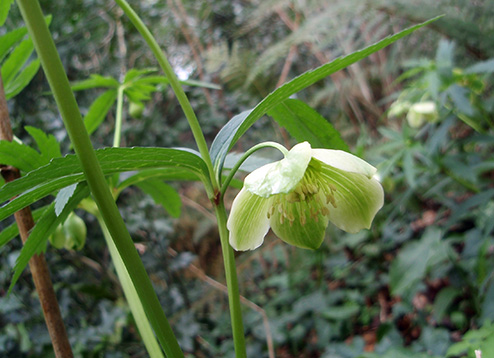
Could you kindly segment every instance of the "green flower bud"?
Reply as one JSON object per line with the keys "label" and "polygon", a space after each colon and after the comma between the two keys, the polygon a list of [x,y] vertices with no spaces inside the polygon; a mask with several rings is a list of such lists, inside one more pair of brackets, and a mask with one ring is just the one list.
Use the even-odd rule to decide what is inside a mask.
{"label": "green flower bud", "polygon": [[130,102],[129,107],[129,112],[130,116],[137,119],[141,118],[145,107],[143,102]]}
{"label": "green flower bud", "polygon": [[63,226],[65,233],[66,237],[65,246],[66,249],[73,249],[78,250],[82,249],[85,243],[87,231],[86,226],[83,220],[72,212],[68,217],[66,221]]}
{"label": "green flower bud", "polygon": [[49,238],[49,241],[52,246],[58,249],[60,249],[64,247],[65,243],[65,233],[62,225],[59,225],[54,232]]}
{"label": "green flower bud", "polygon": [[65,222],[57,227],[53,234],[49,237],[49,241],[52,246],[58,249],[64,248],[69,250],[73,249],[78,250],[82,249],[85,243],[87,230],[84,221],[74,213],[70,213]]}

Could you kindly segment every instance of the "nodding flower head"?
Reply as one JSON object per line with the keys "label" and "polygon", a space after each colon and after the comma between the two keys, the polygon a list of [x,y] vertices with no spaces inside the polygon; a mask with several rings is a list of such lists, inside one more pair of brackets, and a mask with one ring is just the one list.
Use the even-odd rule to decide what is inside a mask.
{"label": "nodding flower head", "polygon": [[270,227],[280,239],[294,246],[310,249],[317,249],[324,239],[326,227],[330,221],[339,228],[350,233],[355,233],[365,228],[370,228],[373,219],[377,212],[383,205],[384,195],[382,187],[375,177],[376,169],[365,161],[345,151],[321,149],[312,149],[309,143],[305,142],[293,147],[282,160],[265,165],[255,170],[246,177],[243,188],[234,200],[227,224],[230,234],[230,245],[237,250],[252,250],[260,246]]}

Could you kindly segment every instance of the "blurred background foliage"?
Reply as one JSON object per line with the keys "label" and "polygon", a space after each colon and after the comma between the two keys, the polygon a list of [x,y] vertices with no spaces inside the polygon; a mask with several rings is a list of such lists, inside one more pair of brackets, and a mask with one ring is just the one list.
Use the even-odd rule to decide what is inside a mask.
{"label": "blurred background foliage", "polygon": [[[387,201],[370,230],[351,236],[331,227],[321,249],[313,252],[291,248],[269,237],[259,250],[238,255],[238,272],[243,302],[249,356],[268,357],[270,350],[278,357],[474,357],[474,349],[482,348],[485,358],[494,357],[494,236],[494,102],[492,81],[494,69],[494,5],[491,1],[441,0],[435,1],[359,0],[227,0],[130,1],[168,54],[181,79],[205,81],[212,86],[186,88],[209,142],[230,117],[252,107],[282,82],[341,55],[348,54],[398,30],[443,13],[443,19],[298,94],[338,129],[353,151],[378,167]],[[232,357],[233,351],[218,236],[208,200],[197,184],[172,184],[182,199],[181,215],[175,219],[139,189],[129,188],[119,197],[119,206],[185,352],[191,357]],[[141,357],[146,356],[114,271],[96,219],[81,213],[88,230],[87,241],[81,252],[49,247],[46,254],[76,357]],[[144,42],[113,2],[41,0],[43,11],[51,16],[50,26],[70,80],[79,83],[94,75],[109,76],[123,83],[130,69],[144,70],[157,67]],[[50,357],[50,343],[29,274],[25,272],[9,297],[5,295],[21,245],[18,239],[0,248],[0,355],[7,357]],[[165,82],[145,90],[146,98],[127,96],[122,140],[124,145],[194,147],[183,113]],[[68,140],[41,70],[24,91],[8,102],[15,134],[28,144],[31,140],[24,126],[34,126],[54,135],[62,144],[62,154],[70,151]],[[243,151],[259,141],[274,140],[289,146],[293,144],[284,129],[267,119],[259,121],[235,149]],[[115,114],[112,106],[92,137],[96,147],[111,146]],[[107,88],[79,90],[76,95],[84,115]],[[23,25],[15,4],[0,35]],[[226,194],[234,198],[234,188]]]}

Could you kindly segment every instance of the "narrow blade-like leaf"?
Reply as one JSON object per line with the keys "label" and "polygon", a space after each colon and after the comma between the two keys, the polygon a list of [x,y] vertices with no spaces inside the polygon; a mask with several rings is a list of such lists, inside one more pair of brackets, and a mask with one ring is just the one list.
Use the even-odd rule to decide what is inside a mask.
{"label": "narrow blade-like leaf", "polygon": [[174,217],[179,217],[181,210],[181,200],[179,195],[174,188],[160,180],[156,179],[148,179],[150,180],[142,181],[136,184],[141,190],[152,197],[156,204],[162,205],[167,212]]}
{"label": "narrow blade-like leaf", "polygon": [[84,123],[87,130],[89,134],[93,133],[99,126],[103,121],[109,111],[113,105],[117,97],[117,90],[112,89],[105,92],[98,97],[91,105],[87,113],[84,118]]}
{"label": "narrow blade-like leaf", "polygon": [[5,94],[7,99],[11,99],[21,92],[31,81],[37,73],[41,64],[38,58],[30,63],[11,81],[5,85]]}
{"label": "narrow blade-like leaf", "polygon": [[82,185],[79,185],[75,192],[63,209],[60,215],[56,215],[54,206],[56,205],[53,203],[46,209],[32,230],[26,242],[23,247],[14,267],[14,272],[8,292],[10,293],[13,287],[17,281],[20,275],[27,265],[30,259],[34,254],[38,254],[45,251],[48,238],[55,230],[59,224],[63,223],[69,214],[77,207],[78,203],[89,195],[89,189],[86,183]]}
{"label": "narrow blade-like leaf", "polygon": [[268,111],[268,114],[290,133],[298,142],[308,141],[313,148],[320,148],[337,149],[349,151],[348,145],[344,142],[339,133],[329,122],[316,111],[302,101],[295,99],[288,99]]}
{"label": "narrow blade-like leaf", "polygon": [[234,117],[220,130],[213,143],[211,149],[211,155],[215,168],[220,171],[225,157],[228,151],[247,130],[251,126],[269,110],[294,94],[324,78],[380,50],[420,28],[440,18],[437,17],[430,20],[404,30],[386,38],[366,48],[346,56],[338,58],[313,70],[308,71],[281,86],[266,97],[251,111],[244,112]]}
{"label": "narrow blade-like leaf", "polygon": [[[5,202],[11,198],[16,197],[0,208],[0,221],[16,211],[62,188],[85,180],[79,161],[75,155],[68,155],[62,158],[55,158],[48,164],[35,170],[20,178],[3,186],[0,191],[0,202]],[[96,154],[105,175],[109,175],[122,172],[165,168],[186,170],[195,175],[200,180],[207,182],[208,178],[206,163],[197,155],[187,149],[147,148],[136,147],[134,148],[109,148],[97,150]]]}

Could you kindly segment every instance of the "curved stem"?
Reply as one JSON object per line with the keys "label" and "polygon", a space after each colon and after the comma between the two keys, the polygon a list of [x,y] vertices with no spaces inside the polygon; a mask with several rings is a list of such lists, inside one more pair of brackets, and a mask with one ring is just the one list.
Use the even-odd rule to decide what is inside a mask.
{"label": "curved stem", "polygon": [[122,258],[141,299],[148,318],[166,354],[170,357],[184,357],[183,353],[170,326],[142,262],[134,246],[133,242],[111,194],[93,148],[61,61],[53,40],[46,24],[38,0],[17,0],[20,10],[41,62],[46,76],[56,101],[66,128],[85,175],[92,194],[111,235],[116,247]]}
{"label": "curved stem", "polygon": [[224,205],[223,200],[220,200],[219,204],[215,206],[215,211],[220,237],[222,249],[227,284],[228,296],[231,320],[234,343],[235,353],[235,358],[247,358],[246,351],[244,331],[241,312],[240,299],[234,254],[233,250],[229,243],[229,233],[226,225],[227,219],[226,211]]}
{"label": "curved stem", "polygon": [[275,142],[264,142],[254,146],[247,151],[243,155],[230,171],[229,174],[223,183],[220,192],[222,196],[228,188],[229,184],[240,167],[248,157],[258,150],[264,148],[270,147],[278,149],[285,157],[288,153],[288,150],[280,144]]}
{"label": "curved stem", "polygon": [[207,165],[213,187],[217,189],[218,185],[214,172],[213,166],[206,141],[198,120],[186,95],[178,79],[165,54],[149,30],[136,13],[125,0],[114,0],[125,13],[147,43],[165,74],[178,100],[187,119],[202,158]]}

